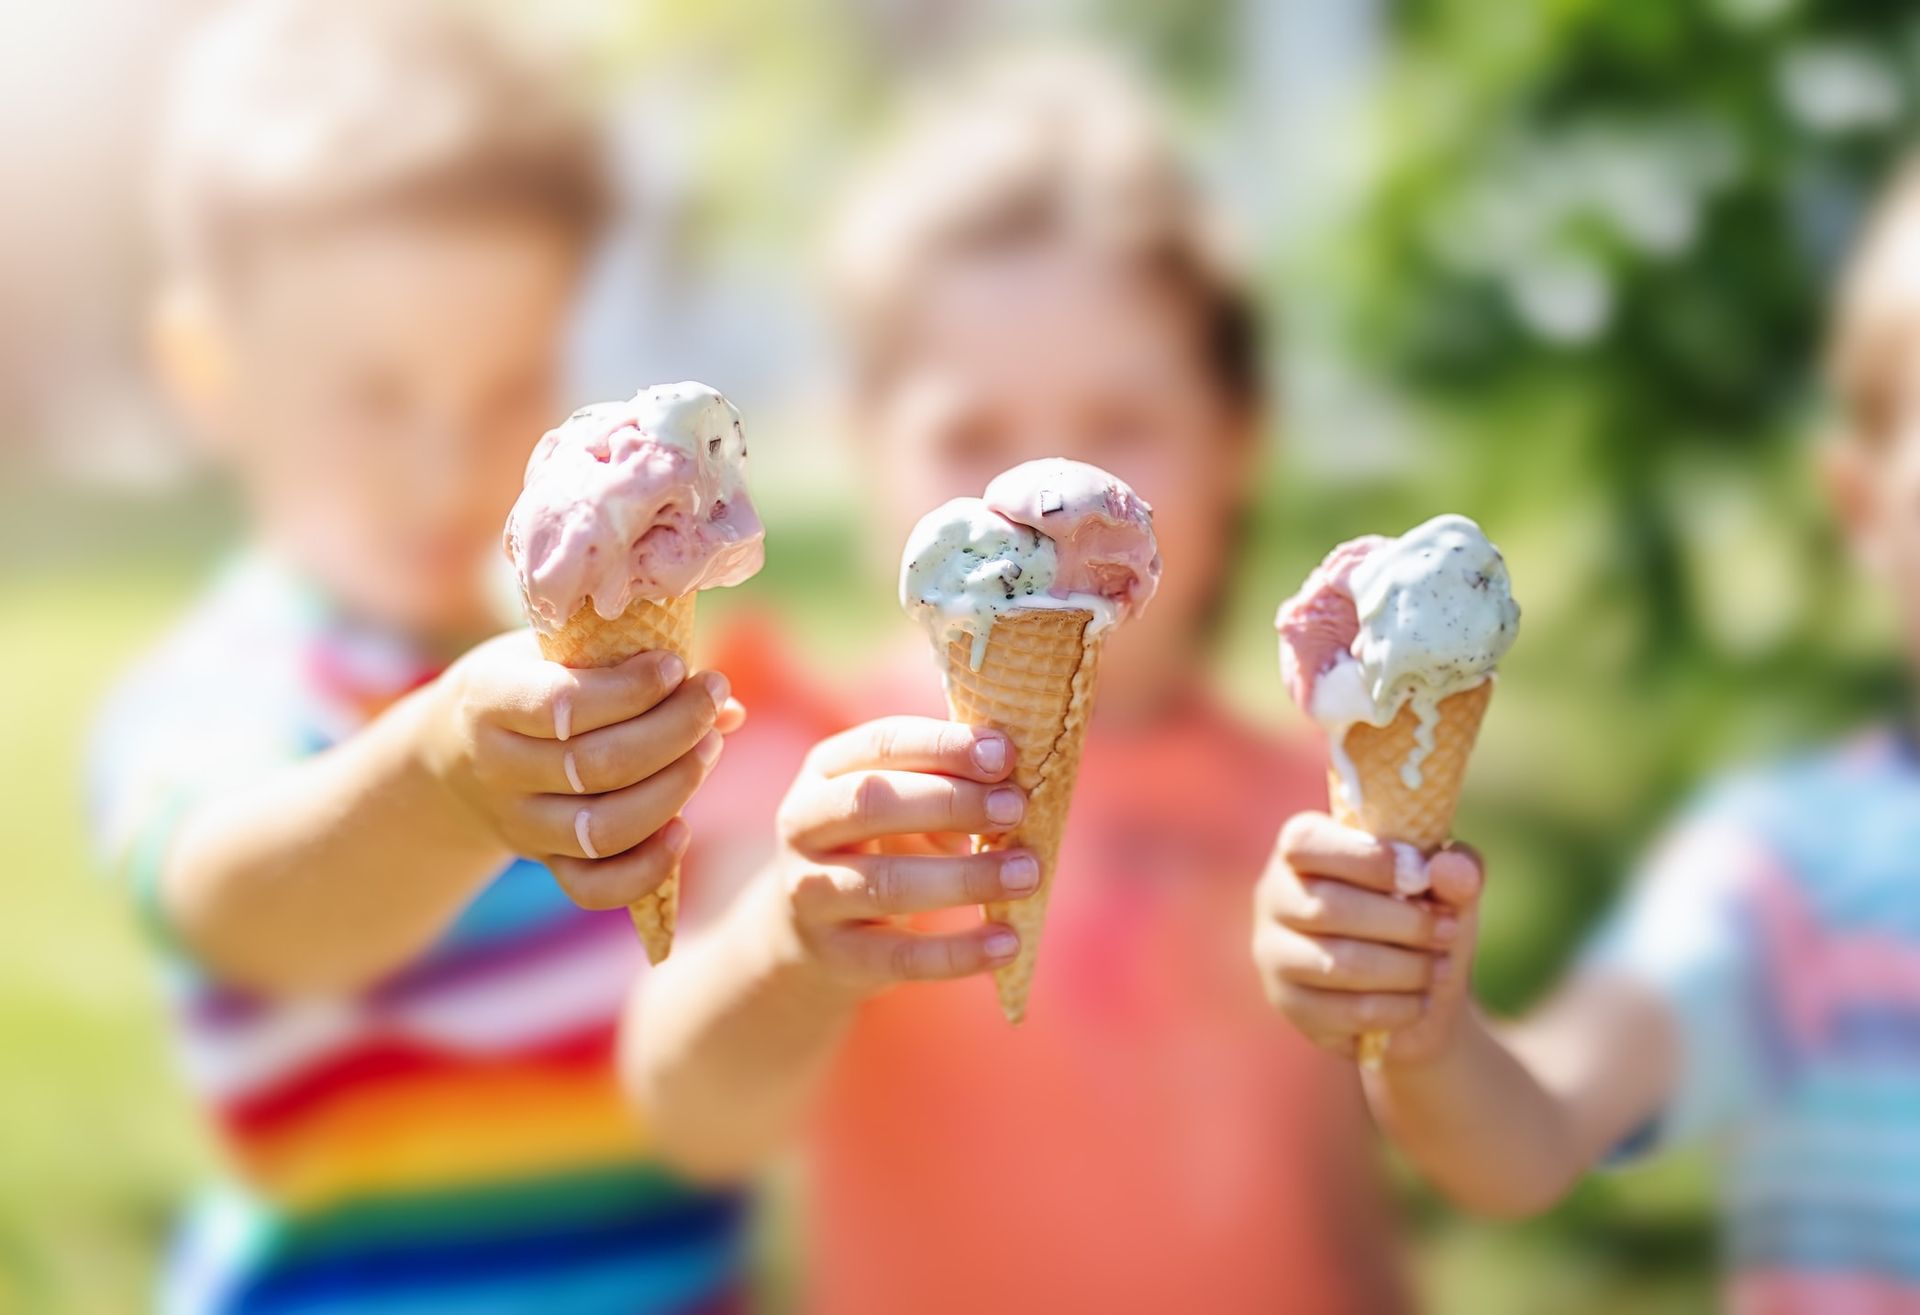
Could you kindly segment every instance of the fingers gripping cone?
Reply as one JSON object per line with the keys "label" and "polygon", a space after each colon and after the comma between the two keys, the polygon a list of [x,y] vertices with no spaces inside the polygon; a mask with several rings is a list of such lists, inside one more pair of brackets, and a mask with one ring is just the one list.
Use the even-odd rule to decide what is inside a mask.
{"label": "fingers gripping cone", "polygon": [[[1337,821],[1369,832],[1384,840],[1409,844],[1428,856],[1448,841],[1467,766],[1492,692],[1492,679],[1440,701],[1432,748],[1419,764],[1419,786],[1409,786],[1402,772],[1418,744],[1419,716],[1409,704],[1385,728],[1359,723],[1349,728],[1342,744],[1361,794],[1357,809],[1349,798],[1338,769],[1329,771],[1330,810]],[[1367,1033],[1360,1038],[1358,1057],[1363,1066],[1377,1069],[1386,1050],[1387,1034]]]}
{"label": "fingers gripping cone", "polygon": [[[583,406],[541,437],[528,457],[523,487],[508,517],[503,541],[545,657],[573,668],[607,667],[649,650],[668,650],[687,662],[698,591],[742,584],[764,564],[764,530],[746,489],[746,435],[738,410],[718,391],[695,380],[644,387],[628,399]],[[651,962],[660,963],[670,951],[677,917],[679,876],[677,864],[655,891],[629,907]],[[599,613],[602,606],[619,614],[609,621]]]}
{"label": "fingers gripping cone", "polygon": [[[597,668],[617,665],[640,653],[653,650],[673,652],[691,669],[690,654],[697,594],[688,594],[663,601],[637,600],[616,620],[603,619],[589,603],[554,633],[538,635],[544,657],[572,668]],[[630,915],[652,965],[661,963],[670,953],[676,924],[680,876],[677,864],[655,890],[629,906]]]}
{"label": "fingers gripping cone", "polygon": [[1023,900],[988,903],[982,910],[987,919],[1007,923],[1020,939],[1017,958],[994,972],[1002,1011],[1015,1024],[1025,1015],[1068,809],[1089,721],[1099,653],[1106,631],[1144,607],[1156,588],[1161,568],[1148,505],[1119,479],[1095,467],[1058,458],[1045,458],[1016,466],[990,481],[982,498],[953,498],[924,515],[909,534],[902,556],[900,602],[926,628],[939,660],[954,721],[1003,731],[1014,750],[1011,779],[1027,796],[1023,820],[1011,831],[974,837],[976,854],[1025,846],[1035,857],[1040,879],[1035,893]]}
{"label": "fingers gripping cone", "polygon": [[1034,854],[1040,869],[1040,886],[1028,899],[984,905],[986,918],[1012,926],[1021,941],[1017,958],[993,974],[1002,1010],[1009,1022],[1019,1023],[1024,1017],[1038,957],[1040,937],[1091,710],[1100,644],[1085,635],[1094,614],[1080,609],[1026,608],[1003,613],[994,620],[979,670],[971,668],[971,643],[960,638],[949,643],[947,689],[950,714],[957,721],[1006,733],[1015,753],[1012,781],[1028,795],[1023,823],[1009,832],[975,837],[975,853],[1025,847]]}

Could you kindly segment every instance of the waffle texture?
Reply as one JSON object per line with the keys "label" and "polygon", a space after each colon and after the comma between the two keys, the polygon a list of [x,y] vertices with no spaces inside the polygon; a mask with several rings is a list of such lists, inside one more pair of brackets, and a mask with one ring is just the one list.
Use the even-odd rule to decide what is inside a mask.
{"label": "waffle texture", "polygon": [[971,644],[963,639],[949,643],[947,689],[950,714],[958,722],[1000,730],[1009,737],[1016,757],[1011,779],[1028,795],[1024,821],[1012,831],[975,837],[975,853],[1025,846],[1033,852],[1040,866],[1040,885],[1033,895],[1018,901],[987,904],[985,917],[1011,926],[1021,938],[1018,958],[994,972],[995,986],[1005,1018],[1016,1025],[1024,1018],[1038,957],[1040,938],[1092,705],[1100,643],[1085,636],[1094,615],[1085,609],[1031,609],[1007,612],[995,619],[979,671],[970,668]]}
{"label": "waffle texture", "polygon": [[[691,667],[690,655],[697,593],[661,601],[637,600],[618,618],[610,621],[598,615],[589,602],[556,632],[538,636],[544,657],[572,668],[593,668],[617,665],[642,652],[654,650],[672,651]],[[651,963],[658,964],[670,954],[677,917],[680,875],[677,866],[655,890],[629,906],[630,915]]]}
{"label": "waffle texture", "polygon": [[[1343,745],[1362,795],[1357,810],[1348,798],[1337,770],[1329,770],[1330,810],[1336,821],[1370,832],[1382,839],[1410,844],[1426,854],[1438,849],[1448,841],[1467,767],[1493,688],[1492,679],[1440,701],[1432,751],[1421,761],[1421,784],[1409,789],[1400,772],[1415,746],[1419,718],[1409,704],[1385,728],[1356,723],[1346,733]],[[1359,1058],[1362,1065],[1373,1069],[1379,1065],[1388,1037],[1382,1033],[1367,1033],[1360,1038]]]}

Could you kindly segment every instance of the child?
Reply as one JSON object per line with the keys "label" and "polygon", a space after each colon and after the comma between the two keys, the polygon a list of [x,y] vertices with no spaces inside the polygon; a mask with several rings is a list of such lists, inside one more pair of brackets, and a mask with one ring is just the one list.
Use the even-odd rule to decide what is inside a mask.
{"label": "child", "polygon": [[[1912,867],[1920,845],[1920,751],[1906,726],[1875,731],[1828,751],[1741,775],[1708,792],[1652,858],[1635,892],[1562,989],[1517,1025],[1489,1023],[1466,996],[1482,875],[1470,851],[1442,852],[1430,864],[1439,903],[1430,909],[1393,901],[1393,854],[1368,836],[1307,813],[1288,823],[1260,893],[1256,956],[1274,1002],[1313,1040],[1348,1054],[1359,1031],[1398,1027],[1366,1091],[1380,1124],[1437,1187],[1468,1208],[1514,1217],[1544,1211],[1604,1156],[1712,1134],[1721,1150],[1732,1309],[1755,1312],[1920,1310],[1920,1224],[1911,1185],[1920,1179],[1920,899]],[[1920,655],[1920,417],[1912,387],[1920,309],[1920,171],[1902,180],[1871,230],[1839,299],[1833,369],[1844,424],[1824,468],[1840,523],[1861,558],[1894,592],[1910,653]]]}
{"label": "child", "polygon": [[[502,569],[500,531],[532,442],[567,409],[556,394],[558,346],[603,204],[593,133],[560,79],[449,8],[339,0],[275,0],[228,9],[191,52],[166,160],[168,289],[155,330],[163,380],[242,493],[256,541],[106,710],[92,768],[104,844],[164,943],[191,1082],[216,1116],[232,1179],[197,1210],[167,1280],[167,1311],[422,1310],[589,1312],[714,1309],[735,1291],[738,1202],[682,1187],[653,1162],[621,1096],[612,1058],[640,952],[622,906],[654,886],[689,836],[676,817],[740,716],[723,679],[651,653],[612,670],[572,672],[542,661],[525,631],[469,647],[506,623],[488,581]],[[556,724],[568,721],[577,760],[600,759],[593,833],[604,860],[582,857]]]}
{"label": "child", "polygon": [[[1400,1305],[1397,1260],[1351,1077],[1267,1026],[1244,957],[1246,905],[1264,854],[1260,818],[1319,796],[1317,757],[1237,722],[1202,679],[1209,627],[1248,498],[1260,419],[1258,352],[1249,295],[1215,255],[1207,212],[1135,95],[1102,70],[1054,57],[994,72],[910,134],[853,205],[840,281],[854,327],[864,515],[876,532],[873,606],[889,607],[901,543],[919,513],[1025,459],[1055,454],[1108,467],[1152,502],[1166,572],[1154,604],[1108,647],[1027,1022],[1008,1027],[982,974],[1014,953],[1009,929],[980,925],[979,902],[1033,889],[1031,858],[965,857],[965,833],[1001,829],[1021,810],[1004,737],[925,717],[896,715],[842,729],[865,715],[942,707],[925,637],[903,620],[900,646],[842,701],[767,661],[761,635],[729,667],[760,712],[695,811],[683,944],[652,984],[633,1061],[664,1149],[691,1169],[720,1178],[747,1170],[797,1132],[810,1116],[811,1306],[833,1312],[1393,1310]],[[704,814],[750,815],[786,789],[774,854],[737,825],[724,852]]]}

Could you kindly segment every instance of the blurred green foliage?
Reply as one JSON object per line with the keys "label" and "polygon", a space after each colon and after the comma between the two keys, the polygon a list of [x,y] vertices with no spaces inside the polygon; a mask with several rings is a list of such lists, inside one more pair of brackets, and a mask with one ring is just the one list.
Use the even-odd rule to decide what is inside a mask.
{"label": "blurred green foliage", "polygon": [[[1920,108],[1920,20],[1898,7],[1864,3],[1718,0],[1682,5],[1624,5],[1572,0],[1514,6],[1431,0],[1394,9],[1392,49],[1370,130],[1378,158],[1358,210],[1296,272],[1327,350],[1395,399],[1398,433],[1342,500],[1314,499],[1328,526],[1358,511],[1376,529],[1455,505],[1477,515],[1507,550],[1527,616],[1495,714],[1478,821],[1526,855],[1515,877],[1609,885],[1675,798],[1715,767],[1797,745],[1896,706],[1902,683],[1877,600],[1856,579],[1827,526],[1812,451],[1822,412],[1816,378],[1828,287],[1867,205],[1902,155]],[[1592,902],[1576,897],[1572,919],[1528,911],[1529,953],[1506,947],[1486,965],[1489,994],[1510,1001],[1534,986],[1559,949],[1542,928],[1576,929]]]}

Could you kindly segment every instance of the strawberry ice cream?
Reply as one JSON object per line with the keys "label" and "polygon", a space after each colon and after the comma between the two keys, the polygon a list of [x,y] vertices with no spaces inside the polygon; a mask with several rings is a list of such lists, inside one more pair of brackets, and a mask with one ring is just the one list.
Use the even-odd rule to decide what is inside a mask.
{"label": "strawberry ice cream", "polygon": [[746,443],[738,411],[718,392],[701,383],[687,382],[646,388],[627,401],[595,404],[579,410],[540,440],[529,459],[524,489],[507,522],[506,543],[535,629],[552,633],[589,603],[603,619],[618,619],[635,599],[663,600],[745,581],[762,566],[764,530],[745,489]]}
{"label": "strawberry ice cream", "polygon": [[1053,541],[1058,560],[1052,590],[1056,596],[1090,594],[1110,599],[1127,615],[1144,608],[1157,587],[1161,566],[1152,531],[1151,507],[1123,482],[1097,467],[1057,457],[1026,462],[1002,473],[988,484],[983,500],[989,508],[1012,521],[1030,527]]}
{"label": "strawberry ice cream", "polygon": [[1339,544],[1310,575],[1299,591],[1282,605],[1276,623],[1281,636],[1280,657],[1283,681],[1300,708],[1311,713],[1317,680],[1349,656],[1359,632],[1358,614],[1350,583],[1353,571],[1370,552],[1388,541],[1374,534]]}

